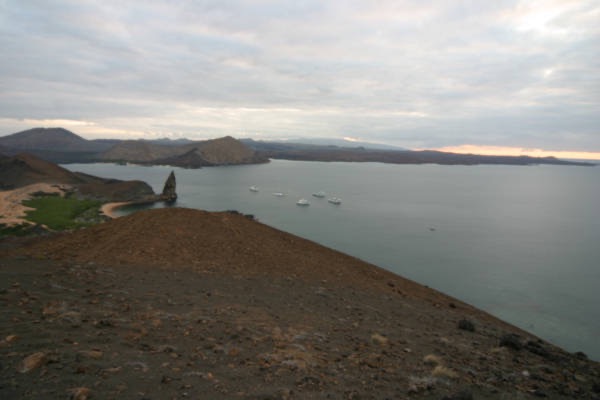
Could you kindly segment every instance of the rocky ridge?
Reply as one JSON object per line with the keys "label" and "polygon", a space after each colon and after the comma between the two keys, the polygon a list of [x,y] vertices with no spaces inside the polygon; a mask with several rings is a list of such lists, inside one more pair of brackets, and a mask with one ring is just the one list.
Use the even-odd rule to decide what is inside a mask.
{"label": "rocky ridge", "polygon": [[154,165],[168,165],[186,168],[198,168],[208,166],[251,164],[268,162],[267,158],[259,154],[241,142],[227,135],[228,137],[179,145],[156,144],[144,141],[126,141],[118,144],[106,152],[99,155],[100,159],[107,161],[126,161]]}
{"label": "rocky ridge", "polygon": [[107,179],[71,171],[27,153],[23,153],[12,157],[0,157],[0,190],[10,190],[38,183],[61,184],[69,185],[71,191],[78,197],[94,199],[107,202],[124,201],[133,201],[151,198],[154,194],[153,190],[147,183],[140,181],[124,181],[113,179]]}

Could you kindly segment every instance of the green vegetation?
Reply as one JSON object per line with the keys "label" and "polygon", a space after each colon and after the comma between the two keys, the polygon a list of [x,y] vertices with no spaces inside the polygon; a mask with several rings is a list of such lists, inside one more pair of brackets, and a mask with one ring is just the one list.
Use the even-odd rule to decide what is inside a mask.
{"label": "green vegetation", "polygon": [[42,224],[53,230],[62,230],[71,229],[88,226],[100,222],[102,219],[99,212],[102,202],[91,200],[80,200],[73,197],[61,197],[57,195],[43,195],[24,201],[23,204],[28,207],[34,208],[34,210],[28,211],[26,219],[37,224]]}

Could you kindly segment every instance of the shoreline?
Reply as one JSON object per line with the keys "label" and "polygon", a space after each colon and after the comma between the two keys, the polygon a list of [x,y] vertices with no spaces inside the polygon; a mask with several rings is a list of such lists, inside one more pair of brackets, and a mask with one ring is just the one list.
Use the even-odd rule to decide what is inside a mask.
{"label": "shoreline", "polygon": [[116,210],[123,207],[130,205],[135,204],[135,202],[109,202],[111,203],[106,203],[101,206],[100,211],[103,215],[111,219],[114,219],[120,217],[120,216],[116,214]]}
{"label": "shoreline", "polygon": [[111,219],[118,218],[122,216],[116,214],[116,211],[121,208],[128,206],[139,205],[153,204],[159,202],[165,202],[164,198],[160,195],[154,195],[153,197],[144,199],[138,200],[119,202],[110,202],[103,204],[100,208],[100,212],[104,215]]}

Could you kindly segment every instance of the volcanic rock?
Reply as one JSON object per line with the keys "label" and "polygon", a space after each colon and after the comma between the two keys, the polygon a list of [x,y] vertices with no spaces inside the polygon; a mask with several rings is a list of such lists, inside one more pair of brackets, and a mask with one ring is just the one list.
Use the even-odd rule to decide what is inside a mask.
{"label": "volcanic rock", "polygon": [[174,172],[172,170],[166,181],[163,189],[161,197],[164,201],[168,203],[172,203],[176,201],[177,197],[176,188],[176,180]]}

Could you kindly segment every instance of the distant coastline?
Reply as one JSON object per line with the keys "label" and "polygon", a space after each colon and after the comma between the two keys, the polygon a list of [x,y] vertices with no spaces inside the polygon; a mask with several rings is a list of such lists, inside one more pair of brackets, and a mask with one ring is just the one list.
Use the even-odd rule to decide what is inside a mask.
{"label": "distant coastline", "polygon": [[228,165],[245,165],[266,163],[271,159],[278,159],[299,161],[348,162],[376,162],[396,164],[481,165],[485,164],[498,165],[536,165],[541,164],[579,166],[594,166],[598,163],[578,160],[565,160],[552,157],[510,156],[454,153],[441,151],[396,149],[346,145],[329,145],[236,139],[230,136],[202,141],[180,140],[175,141],[161,140],[127,140],[109,139],[87,140],[63,128],[35,128],[0,138],[0,154],[11,156],[26,152],[48,161],[60,164],[102,162],[133,163],[143,165],[166,165],[192,169]]}

